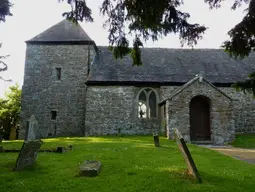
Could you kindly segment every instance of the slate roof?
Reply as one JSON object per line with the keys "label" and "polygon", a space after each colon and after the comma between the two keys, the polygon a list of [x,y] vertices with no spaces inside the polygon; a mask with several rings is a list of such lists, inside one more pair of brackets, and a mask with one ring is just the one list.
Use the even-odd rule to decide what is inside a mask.
{"label": "slate roof", "polygon": [[62,43],[73,42],[93,42],[91,39],[79,24],[77,24],[77,25],[65,19],[60,22],[49,28],[43,32],[31,39],[25,42],[30,43],[54,43],[59,43],[64,42]]}
{"label": "slate roof", "polygon": [[92,63],[90,73],[87,80],[87,84],[96,84],[101,83],[110,84],[123,83],[121,84],[130,83],[153,83],[157,84],[178,83],[185,83],[194,78],[196,74],[202,74],[205,79],[214,84],[227,84],[246,79],[248,74],[255,70],[255,53],[252,53],[249,57],[242,60],[236,60],[232,58],[221,49],[178,49],[156,48],[142,48],[142,58],[143,66],[132,66],[132,62],[131,58],[127,56],[122,59],[116,60],[108,49],[107,47],[98,46],[99,51]]}

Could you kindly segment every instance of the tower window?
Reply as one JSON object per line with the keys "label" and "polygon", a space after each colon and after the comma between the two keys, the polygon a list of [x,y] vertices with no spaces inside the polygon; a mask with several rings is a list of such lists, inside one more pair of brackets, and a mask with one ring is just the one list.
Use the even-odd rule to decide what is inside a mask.
{"label": "tower window", "polygon": [[57,111],[51,111],[51,118],[52,120],[56,120],[57,115]]}
{"label": "tower window", "polygon": [[61,80],[61,68],[56,68],[56,76],[57,80]]}

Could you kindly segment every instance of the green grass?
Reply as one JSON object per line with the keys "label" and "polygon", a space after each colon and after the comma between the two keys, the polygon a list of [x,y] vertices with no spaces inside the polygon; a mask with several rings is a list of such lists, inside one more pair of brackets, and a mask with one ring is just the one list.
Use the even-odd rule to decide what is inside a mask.
{"label": "green grass", "polygon": [[240,135],[236,135],[236,139],[234,140],[235,141],[230,144],[235,147],[246,148],[255,148],[255,134],[238,134]]}
{"label": "green grass", "polygon": [[[249,192],[254,192],[255,174],[255,166],[242,162],[208,149],[190,145],[189,148],[200,173],[203,183],[199,184],[185,173],[186,166],[184,160],[175,143],[164,138],[160,138],[161,148],[154,147],[152,137],[143,136],[145,137],[99,137],[77,138],[61,138],[44,140],[43,148],[50,148],[59,146],[72,144],[74,147],[73,151],[62,154],[50,153],[39,153],[36,165],[25,170],[17,172],[12,172],[18,153],[0,153],[0,191],[7,192],[112,192],[118,191],[123,192],[163,192],[167,191],[176,192],[184,192],[188,191],[197,192],[235,192],[242,191]],[[101,161],[103,166],[101,171],[100,176],[92,178],[77,177],[79,165],[86,160],[97,160]],[[22,142],[17,141],[13,142],[3,142],[5,148],[14,148],[21,147]]]}

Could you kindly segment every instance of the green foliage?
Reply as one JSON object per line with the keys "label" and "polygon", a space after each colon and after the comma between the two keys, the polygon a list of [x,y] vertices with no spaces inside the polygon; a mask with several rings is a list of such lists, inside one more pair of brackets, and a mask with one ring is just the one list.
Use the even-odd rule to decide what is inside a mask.
{"label": "green foliage", "polygon": [[232,56],[236,58],[238,57],[243,58],[249,55],[250,52],[255,50],[255,4],[255,0],[249,0],[251,1],[246,0],[246,2],[249,2],[249,7],[246,11],[246,14],[241,22],[237,24],[234,28],[229,31],[228,33],[231,39],[228,41],[224,42],[223,46],[228,53]]}
{"label": "green foliage", "polygon": [[245,93],[252,93],[255,98],[255,72],[251,73],[248,77],[250,78],[244,81],[240,81],[232,85],[232,87],[236,88],[237,91],[241,91]]}
{"label": "green foliage", "polygon": [[6,92],[5,97],[6,98],[0,98],[0,134],[3,135],[4,138],[7,139],[9,138],[10,130],[13,127],[17,129],[19,125],[19,116],[21,108],[21,90],[17,84],[13,86],[11,86],[9,87],[9,91]]}
{"label": "green foliage", "polygon": [[233,145],[234,147],[247,148],[251,148],[255,149],[255,134],[238,134],[237,136],[236,134],[236,139],[230,144]]}
{"label": "green foliage", "polygon": [[11,14],[10,9],[12,6],[12,5],[9,0],[0,0],[0,22],[5,22],[6,20],[6,16],[12,16],[12,12]]}
{"label": "green foliage", "polygon": [[[6,21],[6,16],[12,16],[12,12],[11,14],[10,9],[12,6],[12,5],[9,0],[0,0],[0,23]],[[8,55],[6,56],[0,56],[0,72],[5,71],[7,71],[8,68],[6,63],[3,60],[7,57],[8,57]],[[0,80],[5,80],[1,77],[0,75]],[[0,49],[2,45],[0,42]]]}
{"label": "green foliage", "polygon": [[[202,36],[206,29],[206,27],[195,23],[189,23],[188,19],[192,16],[188,13],[180,11],[180,6],[185,5],[185,0],[120,0],[103,0],[100,10],[103,15],[108,16],[103,26],[108,28],[109,33],[108,37],[111,50],[116,58],[121,58],[130,53],[133,60],[133,65],[142,65],[140,48],[143,47],[142,39],[145,41],[151,39],[155,41],[162,37],[172,33],[178,34],[182,45],[186,44],[190,46],[194,46]],[[223,46],[230,55],[236,57],[240,56],[241,57],[247,56],[253,49],[254,43],[254,15],[255,13],[253,9],[255,0],[235,0],[230,8],[235,9],[245,3],[249,3],[249,10],[243,21],[230,31],[229,33],[231,40],[224,42]],[[58,0],[61,1],[65,1],[71,5],[71,11],[68,13],[63,13],[65,17],[75,22],[84,20],[88,21],[93,21],[91,9],[87,5],[86,0]],[[203,0],[208,4],[211,9],[220,7],[223,0]],[[126,26],[129,29],[128,34],[135,34],[132,48],[126,37]]]}
{"label": "green foliage", "polygon": [[79,22],[77,21],[82,21],[84,20],[88,22],[93,22],[93,19],[91,15],[92,13],[91,9],[87,7],[86,1],[82,0],[59,0],[57,1],[62,2],[64,1],[70,5],[72,11],[63,13],[63,16],[72,21],[75,23]]}
{"label": "green foliage", "polygon": [[[202,37],[201,35],[206,29],[205,27],[198,24],[192,24],[187,21],[190,16],[188,13],[183,12],[177,9],[183,4],[183,1],[177,0],[160,0],[156,1],[152,0],[124,0],[126,1],[120,0],[114,1],[108,0],[104,0],[100,9],[101,13],[109,18],[105,22],[104,26],[108,28],[109,34],[108,38],[109,40],[110,46],[116,46],[120,51],[113,52],[116,58],[121,58],[125,55],[130,53],[133,60],[133,65],[142,65],[141,56],[141,51],[140,49],[143,45],[141,39],[146,40],[152,39],[154,41],[163,36],[165,36],[171,33],[178,33],[182,44],[186,43],[192,47]],[[123,44],[119,42],[127,42],[125,28],[125,24],[127,24],[129,30],[128,34],[135,34],[135,37],[133,41],[133,46],[130,52],[122,52],[123,48],[121,47],[129,48],[131,44],[127,43]]]}
{"label": "green foliage", "polygon": [[[127,55],[130,54],[133,60],[133,65],[142,65],[141,54],[141,49],[143,46],[143,42],[151,39],[155,41],[162,37],[172,33],[178,34],[182,45],[194,46],[202,37],[207,28],[204,26],[197,23],[191,23],[187,20],[192,16],[188,13],[184,12],[179,8],[188,0],[103,0],[100,11],[107,18],[104,24],[104,27],[108,28],[109,33],[108,37],[109,41],[109,47],[116,58],[122,58]],[[229,32],[230,40],[226,41],[222,45],[225,49],[232,57],[236,58],[238,57],[243,58],[249,55],[253,51],[255,50],[255,0],[234,0],[231,9],[235,10],[243,4],[249,4],[246,14],[241,22],[232,28]],[[64,2],[69,4],[72,9],[68,12],[63,13],[63,16],[76,23],[79,21],[93,22],[92,12],[87,4],[88,0],[57,0],[60,2]],[[0,0],[0,22],[5,20],[6,16],[12,15],[10,9],[12,5],[9,0]],[[211,9],[220,7],[223,0],[204,0],[204,2],[208,4]],[[127,34],[134,34],[133,44],[126,39]],[[245,85],[247,82],[243,82],[240,86],[244,90],[252,84]],[[7,69],[5,63],[1,63],[5,66],[2,71]],[[126,27],[128,27],[128,33],[126,31]]]}
{"label": "green foliage", "polygon": [[[173,33],[178,34],[182,45],[186,44],[190,46],[195,45],[207,28],[196,23],[189,23],[188,19],[192,16],[188,13],[180,11],[180,6],[185,5],[185,0],[104,0],[100,8],[100,12],[107,17],[107,18],[103,26],[108,28],[109,34],[108,38],[109,40],[110,48],[116,58],[121,58],[130,53],[133,60],[133,65],[142,65],[140,48],[143,47],[142,39],[145,41],[151,39],[155,41],[161,37]],[[223,46],[231,56],[244,58],[255,48],[254,32],[255,34],[255,0],[235,0],[231,8],[235,9],[244,3],[249,4],[249,7],[246,15],[241,22],[228,32],[231,39],[228,41],[224,42]],[[74,22],[82,21],[93,22],[92,12],[88,5],[86,0],[57,0],[60,2],[65,2],[69,4],[72,9],[68,12],[63,13],[63,16]],[[6,17],[12,15],[10,9],[12,5],[9,0],[0,0],[0,21],[5,21]],[[209,8],[219,8],[223,0],[204,0],[205,3],[209,4]],[[129,30],[128,34],[135,34],[132,48],[130,48],[130,44],[126,38],[126,34],[125,27],[127,26]]]}
{"label": "green foliage", "polygon": [[[184,159],[177,146],[176,143],[160,136],[160,143],[162,147],[157,148],[154,145],[152,136],[143,136],[141,137],[94,137],[45,139],[42,148],[47,149],[55,148],[61,146],[73,145],[73,151],[62,154],[48,153],[39,153],[36,165],[21,172],[13,172],[12,169],[15,163],[18,153],[0,153],[0,173],[1,177],[0,181],[1,191],[16,192],[38,191],[53,192],[59,191],[64,192],[76,192],[80,191],[99,192],[163,192],[167,191],[176,192],[231,192],[238,191],[253,192],[255,179],[255,166],[218,153],[208,149],[192,145],[188,145],[203,181],[200,185],[188,175],[186,173],[186,165]],[[102,169],[98,177],[91,178],[77,177],[79,165],[86,160],[99,160],[102,164]],[[15,142],[2,142],[3,146],[8,149],[17,148],[21,148],[22,142],[13,141]]]}
{"label": "green foliage", "polygon": [[[7,71],[8,67],[6,63],[5,64],[4,59],[5,59],[10,55],[5,55],[7,56],[0,56],[0,72]],[[7,80],[3,79],[0,75],[0,80],[9,81],[11,80]],[[0,47],[1,49],[2,45],[0,42]]]}

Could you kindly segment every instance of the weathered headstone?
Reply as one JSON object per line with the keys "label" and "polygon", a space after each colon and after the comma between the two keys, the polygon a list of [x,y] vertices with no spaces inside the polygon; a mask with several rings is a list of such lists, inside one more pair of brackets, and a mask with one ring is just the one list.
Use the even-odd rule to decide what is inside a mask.
{"label": "weathered headstone", "polygon": [[191,155],[189,150],[184,140],[182,134],[177,130],[179,129],[174,129],[175,136],[177,144],[180,150],[183,155],[188,168],[189,173],[193,175],[196,180],[200,183],[202,182],[201,178],[199,174],[196,166]]}
{"label": "weathered headstone", "polygon": [[65,153],[66,152],[66,148],[64,147],[57,147],[56,152],[59,153]]}
{"label": "weathered headstone", "polygon": [[160,147],[159,138],[158,133],[156,132],[153,133],[154,143],[155,147]]}
{"label": "weathered headstone", "polygon": [[40,140],[36,140],[32,141],[26,141],[24,142],[19,154],[19,155],[16,162],[15,166],[13,170],[15,171],[17,170],[21,170],[28,166],[33,165],[35,163],[37,156],[39,150],[43,142]]}
{"label": "weathered headstone", "polygon": [[27,132],[26,137],[26,141],[32,141],[36,139],[36,134],[37,124],[38,124],[36,119],[34,115],[32,115],[30,119],[29,119]]}
{"label": "weathered headstone", "polygon": [[9,136],[9,140],[15,140],[16,138],[16,133],[17,135],[16,131],[16,128],[15,127],[11,127]]}
{"label": "weathered headstone", "polygon": [[97,176],[98,176],[100,171],[101,166],[101,162],[97,161],[86,160],[80,167],[80,174],[79,172],[80,176],[92,177]]}

